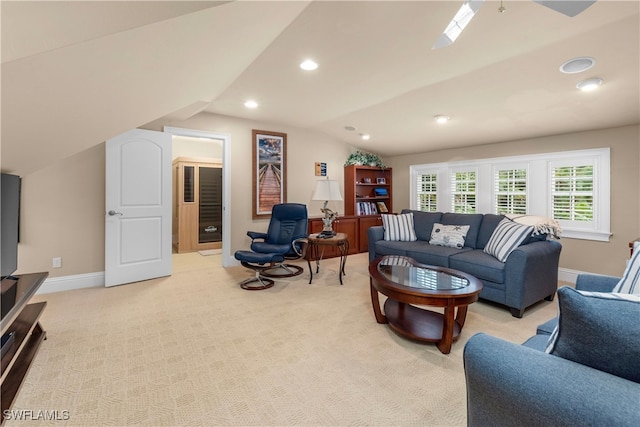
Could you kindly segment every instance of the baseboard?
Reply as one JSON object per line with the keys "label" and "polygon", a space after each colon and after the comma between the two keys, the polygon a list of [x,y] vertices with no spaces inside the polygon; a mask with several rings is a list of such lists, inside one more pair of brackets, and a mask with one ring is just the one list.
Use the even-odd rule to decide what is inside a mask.
{"label": "baseboard", "polygon": [[577,281],[577,276],[580,274],[586,273],[586,272],[575,270],[564,268],[559,268],[558,271],[558,279],[559,281],[568,282],[575,285],[576,281]]}
{"label": "baseboard", "polygon": [[104,272],[97,272],[95,273],[91,273],[75,275],[50,278],[46,279],[45,281],[36,293],[35,295],[79,289],[94,287],[104,287],[105,285]]}

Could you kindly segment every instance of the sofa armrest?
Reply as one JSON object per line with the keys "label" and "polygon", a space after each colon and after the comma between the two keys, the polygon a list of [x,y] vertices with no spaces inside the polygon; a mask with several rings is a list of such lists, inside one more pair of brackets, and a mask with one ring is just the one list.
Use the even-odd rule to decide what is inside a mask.
{"label": "sofa armrest", "polygon": [[369,261],[371,262],[376,256],[375,247],[375,243],[380,240],[384,239],[384,226],[373,226],[368,228],[367,233],[368,241],[368,245]]}
{"label": "sofa armrest", "polygon": [[534,303],[546,298],[552,299],[557,289],[558,281],[558,269],[560,253],[562,248],[561,244],[554,240],[533,242],[519,247],[510,254],[505,264],[505,305],[520,311],[517,317],[521,317],[524,309]]}
{"label": "sofa armrest", "polygon": [[620,280],[620,278],[611,276],[590,274],[579,274],[576,280],[576,289],[585,291],[598,292],[611,292]]}
{"label": "sofa armrest", "polygon": [[637,407],[640,396],[640,384],[540,351],[515,344],[481,333],[470,338],[464,349],[464,363],[467,391],[467,426],[504,426],[545,425],[564,426],[587,425],[591,426],[606,425],[627,426],[640,425],[640,412]]}

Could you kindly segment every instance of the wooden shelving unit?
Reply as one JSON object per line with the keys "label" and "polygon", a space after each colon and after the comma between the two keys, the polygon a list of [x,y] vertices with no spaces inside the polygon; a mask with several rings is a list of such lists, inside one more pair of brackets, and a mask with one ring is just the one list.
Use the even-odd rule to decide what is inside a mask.
{"label": "wooden shelving unit", "polygon": [[377,215],[384,213],[384,207],[389,213],[393,212],[392,199],[392,169],[377,167],[354,165],[344,167],[345,215],[365,216],[368,215]]}

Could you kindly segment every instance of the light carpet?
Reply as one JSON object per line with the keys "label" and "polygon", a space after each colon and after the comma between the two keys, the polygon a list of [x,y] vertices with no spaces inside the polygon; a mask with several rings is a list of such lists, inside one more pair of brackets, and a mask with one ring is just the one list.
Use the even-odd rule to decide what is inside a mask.
{"label": "light carpet", "polygon": [[198,251],[199,254],[203,256],[205,256],[218,255],[222,253],[222,250],[220,249],[207,249],[209,250],[204,250]]}
{"label": "light carpet", "polygon": [[416,343],[397,336],[385,325],[376,324],[372,311],[369,288],[367,253],[348,257],[343,287],[338,283],[338,259],[323,260],[312,285],[308,285],[308,270],[301,276],[277,281],[273,288],[261,291],[244,291],[237,284],[254,273],[241,267],[221,268],[219,255],[204,257],[196,253],[175,255],[173,276],[111,288],[91,288],[36,296],[33,301],[49,301],[40,321],[48,333],[13,409],[68,412],[68,421],[6,421],[6,426],[45,425],[88,426],[251,426],[255,425],[310,426],[376,425],[381,426],[462,426],[466,424],[466,397],[462,355],[464,344],[472,334],[483,331],[519,344],[535,332],[535,326],[556,314],[556,302],[542,302],[525,312],[524,319],[514,319],[506,308],[483,302],[471,304],[462,334],[449,355],[441,354],[434,345]]}

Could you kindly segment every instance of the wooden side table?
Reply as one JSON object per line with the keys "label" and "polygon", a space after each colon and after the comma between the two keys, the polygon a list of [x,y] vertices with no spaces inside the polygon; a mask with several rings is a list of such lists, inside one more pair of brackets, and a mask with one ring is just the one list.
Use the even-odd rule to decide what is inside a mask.
{"label": "wooden side table", "polygon": [[[316,273],[320,272],[319,271],[320,260],[322,259],[325,247],[330,246],[337,247],[340,255],[339,279],[341,285],[343,284],[342,280],[342,276],[345,275],[345,266],[347,257],[349,250],[349,246],[348,235],[345,233],[336,233],[336,235],[332,237],[326,238],[319,237],[321,234],[311,234],[308,236],[309,244],[309,255],[307,259],[310,272],[310,279],[309,284],[312,284],[313,274],[311,264],[311,258],[314,257],[316,264]],[[322,246],[322,252],[320,249]]]}

